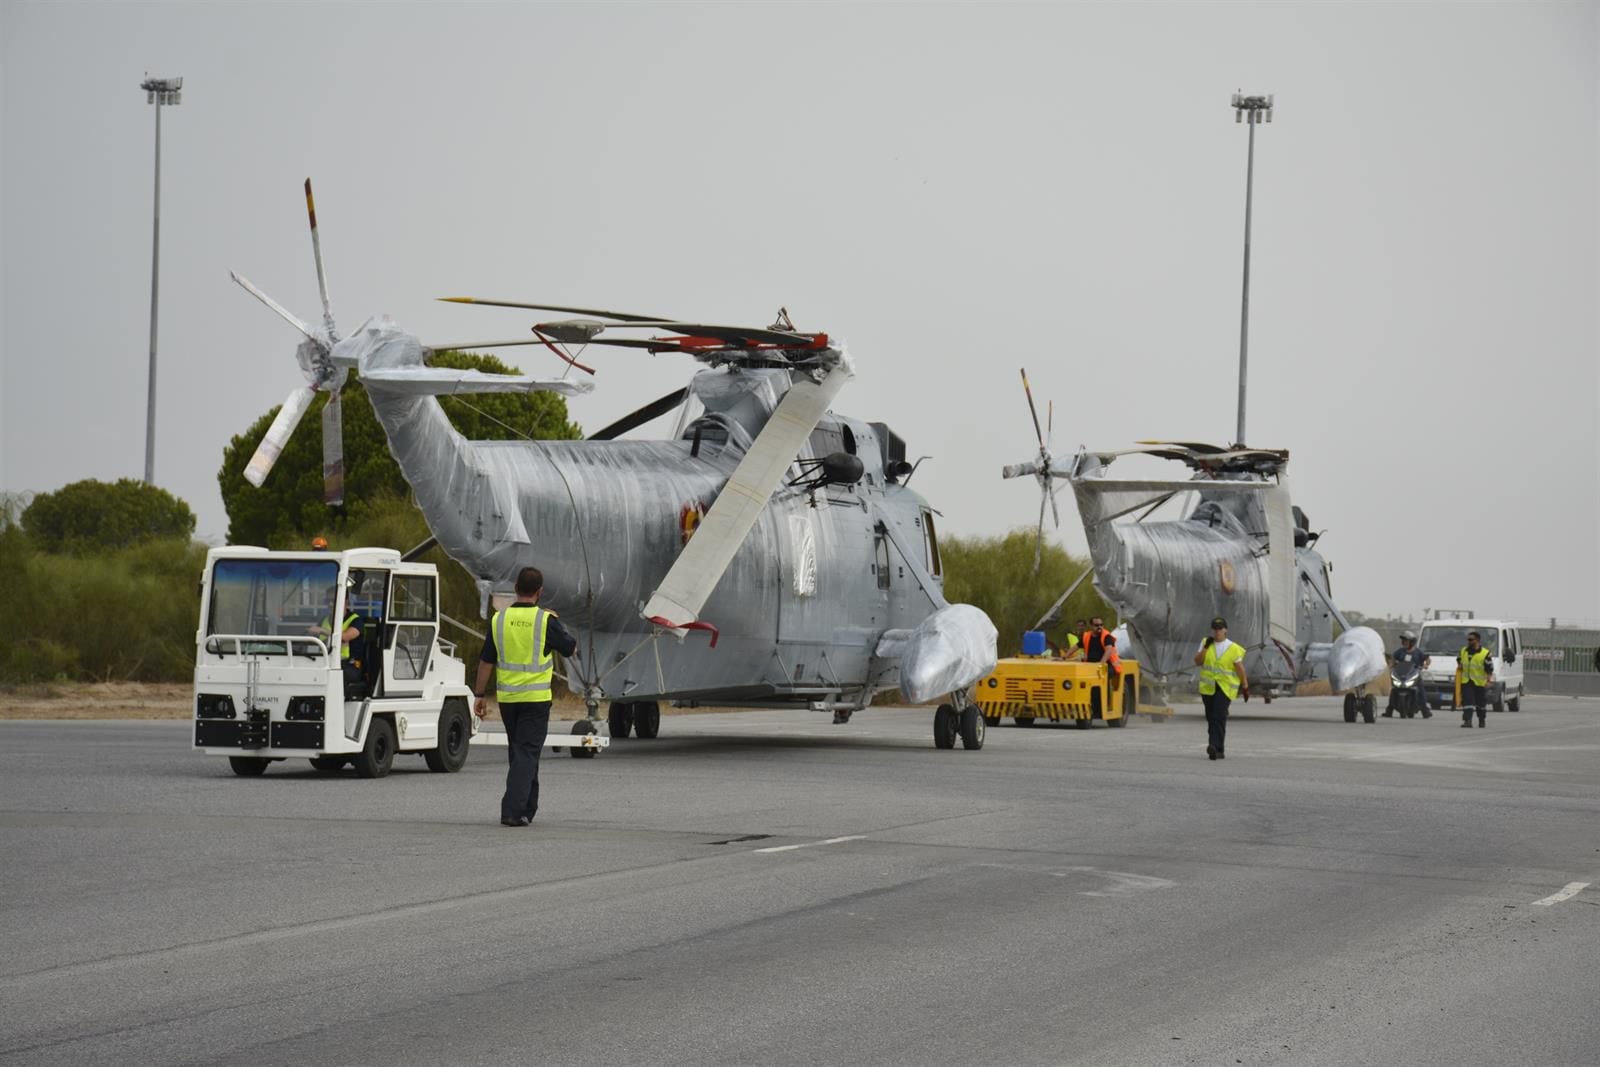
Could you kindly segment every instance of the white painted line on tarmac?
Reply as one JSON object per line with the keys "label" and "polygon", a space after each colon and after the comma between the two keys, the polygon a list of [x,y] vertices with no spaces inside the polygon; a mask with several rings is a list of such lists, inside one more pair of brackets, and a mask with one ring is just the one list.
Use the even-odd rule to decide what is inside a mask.
{"label": "white painted line on tarmac", "polygon": [[864,839],[866,835],[848,835],[819,841],[763,848],[751,850],[756,853],[777,853],[812,847],[835,844],[845,842]]}
{"label": "white painted line on tarmac", "polygon": [[1533,906],[1551,906],[1571,898],[1591,884],[1587,882],[1574,882],[1568,884],[1560,891],[1544,898],[1533,902]]}

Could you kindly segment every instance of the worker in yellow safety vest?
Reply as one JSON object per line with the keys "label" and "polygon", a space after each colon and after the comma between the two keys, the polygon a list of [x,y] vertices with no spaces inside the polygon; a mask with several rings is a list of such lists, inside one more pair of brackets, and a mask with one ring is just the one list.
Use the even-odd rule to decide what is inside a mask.
{"label": "worker in yellow safety vest", "polygon": [[1480,632],[1470,631],[1467,637],[1467,644],[1459,652],[1457,658],[1457,676],[1460,683],[1460,707],[1463,713],[1462,728],[1470,728],[1474,708],[1476,709],[1479,728],[1486,727],[1486,708],[1485,704],[1487,689],[1492,679],[1493,663],[1489,651],[1482,646]]}
{"label": "worker in yellow safety vest", "polygon": [[501,808],[502,826],[527,827],[536,815],[539,797],[538,763],[548,732],[553,693],[554,653],[575,657],[578,645],[552,612],[538,605],[543,589],[542,573],[535,567],[523,567],[516,580],[516,601],[493,616],[482,652],[474,692],[476,696],[475,712],[482,718],[486,712],[487,686],[493,676],[495,699],[506,730],[509,767]]}
{"label": "worker in yellow safety vest", "polygon": [[[330,586],[325,595],[324,614],[312,631],[312,635],[331,645],[337,632],[340,649],[341,664],[347,699],[351,696],[361,681],[364,650],[359,649],[356,643],[361,641],[360,614],[347,610],[337,631],[334,625],[337,587]],[[360,653],[353,655],[353,650]]]}
{"label": "worker in yellow safety vest", "polygon": [[1204,641],[1193,661],[1200,669],[1198,688],[1204,704],[1208,730],[1207,756],[1212,760],[1225,759],[1225,738],[1229,707],[1233,699],[1242,692],[1245,701],[1249,700],[1248,680],[1244,666],[1245,651],[1242,646],[1228,639],[1226,620],[1219,616],[1211,621],[1211,634]]}

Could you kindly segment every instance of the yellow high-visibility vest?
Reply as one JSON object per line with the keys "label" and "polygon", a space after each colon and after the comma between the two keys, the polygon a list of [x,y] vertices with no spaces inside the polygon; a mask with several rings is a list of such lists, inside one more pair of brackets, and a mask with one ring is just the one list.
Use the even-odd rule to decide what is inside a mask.
{"label": "yellow high-visibility vest", "polygon": [[351,613],[337,632],[333,632],[331,617],[324,617],[319,624],[320,627],[330,629],[329,640],[339,642],[341,646],[341,660],[350,660],[351,650],[349,643],[343,641],[343,631],[357,625],[360,618],[359,614]]}
{"label": "yellow high-visibility vest", "polygon": [[1226,650],[1219,655],[1216,643],[1207,646],[1199,677],[1199,692],[1203,695],[1212,695],[1219,685],[1230,700],[1237,698],[1240,684],[1239,678],[1234,668],[1245,656],[1245,650],[1236,642],[1230,642]]}
{"label": "yellow high-visibility vest", "polygon": [[1458,662],[1463,682],[1484,687],[1488,682],[1487,663],[1490,654],[1486,648],[1481,647],[1476,654],[1471,654],[1465,645],[1458,654]]}
{"label": "yellow high-visibility vest", "polygon": [[501,703],[551,701],[554,658],[544,650],[550,612],[534,605],[512,605],[497,613],[492,623],[497,656],[496,671],[496,699]]}

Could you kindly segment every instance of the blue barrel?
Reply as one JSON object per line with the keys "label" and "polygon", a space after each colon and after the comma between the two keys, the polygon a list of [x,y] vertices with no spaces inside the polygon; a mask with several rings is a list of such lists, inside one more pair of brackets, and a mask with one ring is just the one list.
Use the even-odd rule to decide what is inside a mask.
{"label": "blue barrel", "polygon": [[1028,631],[1023,634],[1022,647],[1022,654],[1030,656],[1044,656],[1047,651],[1046,635],[1040,631]]}

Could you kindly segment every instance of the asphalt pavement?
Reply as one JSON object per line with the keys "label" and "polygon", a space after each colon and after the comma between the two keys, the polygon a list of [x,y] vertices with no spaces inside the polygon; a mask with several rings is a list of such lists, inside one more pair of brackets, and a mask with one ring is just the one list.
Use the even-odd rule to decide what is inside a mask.
{"label": "asphalt pavement", "polygon": [[504,750],[476,749],[459,775],[431,774],[411,756],[386,780],[318,776],[302,761],[275,764],[261,779],[233,778],[224,760],[192,753],[187,722],[0,723],[0,1063],[879,1064],[1591,1064],[1600,1060],[1600,701],[1538,697],[1469,731],[1453,716],[1345,725],[1332,698],[1248,705],[1231,726],[1226,761],[1208,762],[1199,707],[1120,730],[994,727],[982,752],[934,750],[928,709],[869,709],[844,726],[803,711],[666,717],[656,741],[623,740],[593,761],[546,754],[541,815],[527,830],[498,825]]}

